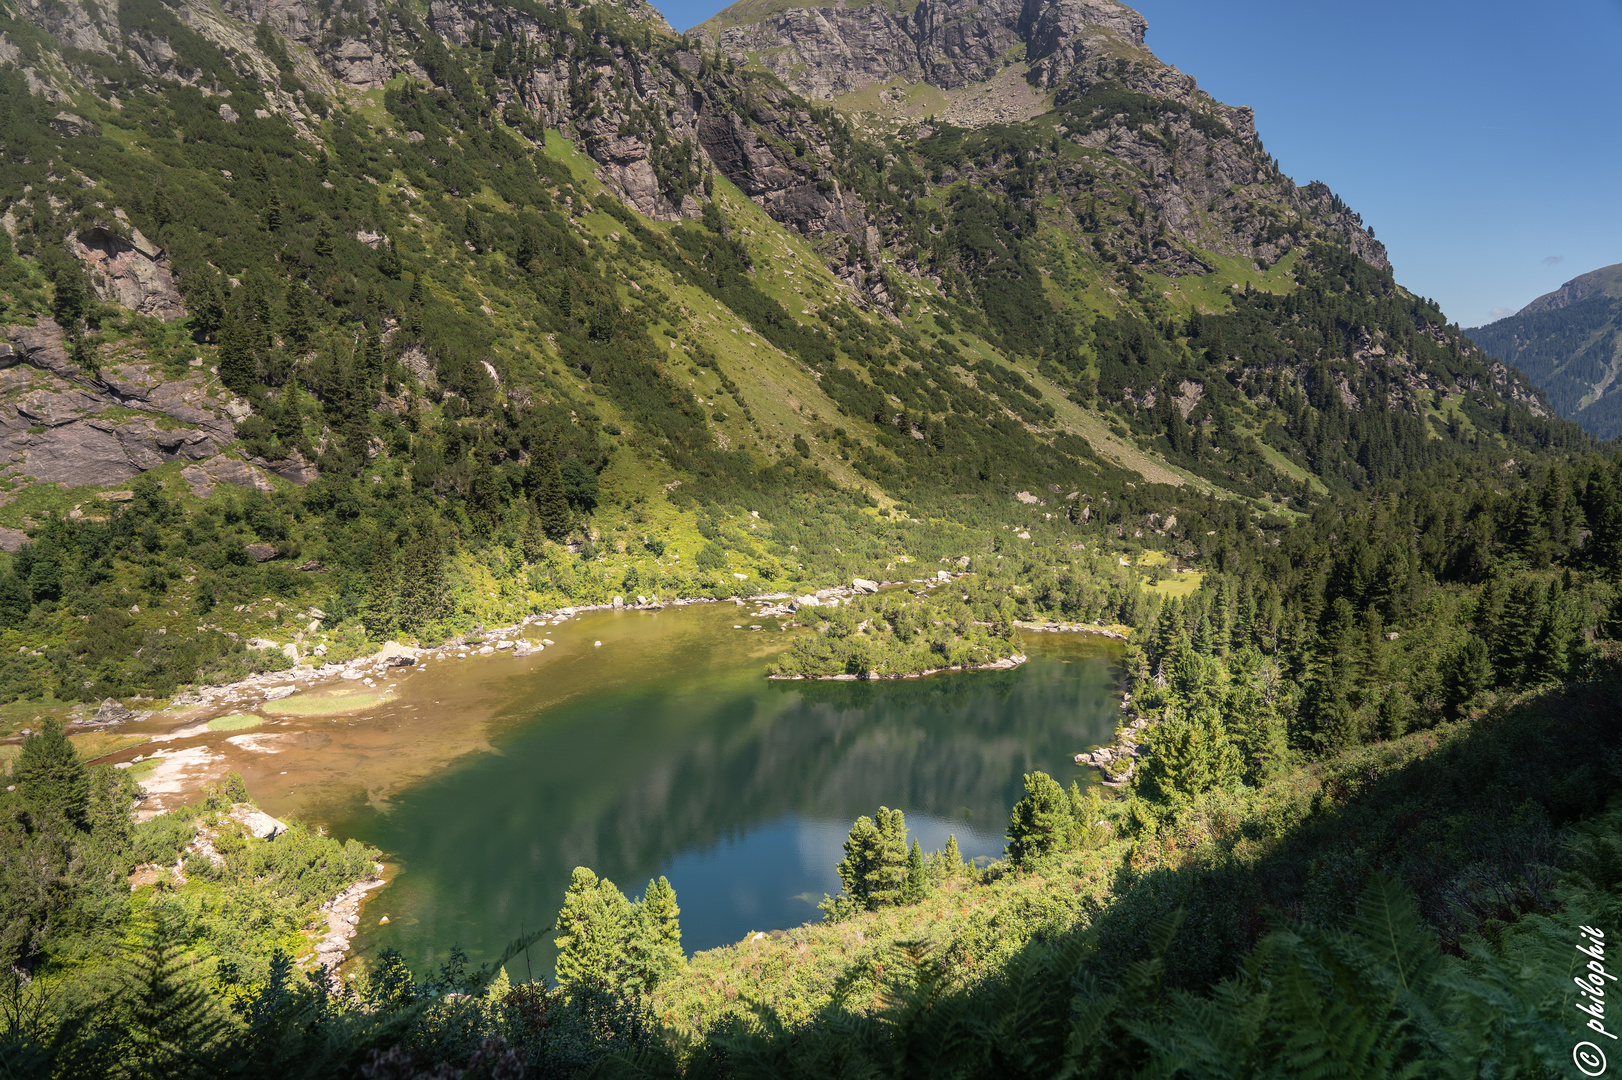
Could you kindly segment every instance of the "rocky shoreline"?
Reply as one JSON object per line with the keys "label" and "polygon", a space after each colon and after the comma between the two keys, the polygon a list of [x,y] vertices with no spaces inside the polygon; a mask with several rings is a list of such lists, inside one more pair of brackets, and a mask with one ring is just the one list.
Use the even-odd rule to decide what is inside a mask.
{"label": "rocky shoreline", "polygon": [[1018,629],[1036,632],[1067,632],[1086,633],[1124,641],[1130,640],[1130,635],[1108,627],[1096,624],[1045,622],[1030,622],[1015,620],[1013,624]]}
{"label": "rocky shoreline", "polygon": [[1009,657],[985,664],[954,665],[907,673],[890,674],[871,672],[856,674],[845,673],[829,675],[767,675],[768,680],[777,681],[871,681],[921,678],[941,673],[961,671],[1007,670],[1018,667],[1027,661],[1028,657],[1022,654],[1015,654]]}
{"label": "rocky shoreline", "polygon": [[[317,910],[326,914],[327,931],[315,948],[314,959],[317,965],[325,968],[329,982],[336,991],[339,985],[337,970],[349,952],[352,940],[358,930],[360,906],[368,893],[384,886],[387,882],[382,876],[376,876],[353,884]],[[385,869],[384,864],[375,864],[378,875]]]}
{"label": "rocky shoreline", "polygon": [[1146,719],[1138,718],[1133,720],[1117,734],[1116,742],[1085,753],[1079,753],[1074,756],[1075,765],[1099,768],[1104,775],[1104,785],[1117,788],[1124,786],[1133,776],[1137,759],[1143,752],[1139,741],[1150,722]]}

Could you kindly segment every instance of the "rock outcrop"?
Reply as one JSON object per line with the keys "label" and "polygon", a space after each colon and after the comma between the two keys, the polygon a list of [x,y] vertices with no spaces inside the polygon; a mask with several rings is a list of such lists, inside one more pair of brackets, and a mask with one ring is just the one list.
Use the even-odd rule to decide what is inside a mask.
{"label": "rock outcrop", "polygon": [[69,238],[68,247],[89,268],[91,283],[102,300],[119,304],[141,314],[167,321],[183,318],[186,313],[183,301],[175,285],[163,250],[132,227],[127,238],[106,227],[97,226]]}
{"label": "rock outcrop", "polygon": [[1016,0],[945,0],[935,3],[925,1],[905,16],[884,7],[809,6],[773,13],[757,22],[745,23],[729,9],[696,29],[732,57],[762,64],[802,95],[827,100],[903,75],[949,91],[990,79],[1011,63],[1052,61],[1051,70],[1063,72],[1090,54],[1084,43],[1104,38],[1141,46],[1146,24],[1141,15],[1112,0],[1051,0],[1043,5]]}
{"label": "rock outcrop", "polygon": [[0,345],[0,476],[26,477],[71,486],[120,483],[169,461],[210,459],[235,437],[235,425],[200,373],[175,381],[146,363],[138,353],[109,355],[100,376],[83,370],[70,356],[60,326],[42,317],[34,326],[9,327],[10,345]]}

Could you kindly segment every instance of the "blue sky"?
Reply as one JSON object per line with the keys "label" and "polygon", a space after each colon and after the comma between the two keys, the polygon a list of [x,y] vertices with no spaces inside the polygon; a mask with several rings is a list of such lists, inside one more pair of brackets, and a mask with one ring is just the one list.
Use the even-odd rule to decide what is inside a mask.
{"label": "blue sky", "polygon": [[[1160,58],[1187,72],[1220,101],[1254,107],[1264,145],[1299,184],[1321,178],[1358,211],[1387,246],[1400,283],[1439,301],[1449,318],[1471,327],[1508,313],[1579,274],[1622,259],[1622,0],[1560,0],[1547,4],[1443,0],[1294,0],[1140,0],[1134,5],[1149,21],[1148,44]],[[685,0],[657,5],[677,28],[695,25],[725,5]]]}

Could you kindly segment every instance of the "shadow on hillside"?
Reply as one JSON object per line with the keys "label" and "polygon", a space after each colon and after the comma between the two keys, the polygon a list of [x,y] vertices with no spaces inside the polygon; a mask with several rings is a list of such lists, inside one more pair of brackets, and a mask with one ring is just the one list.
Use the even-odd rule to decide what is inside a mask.
{"label": "shadow on hillside", "polygon": [[[1548,692],[1471,723],[1453,725],[1362,748],[1313,769],[1318,783],[1271,791],[1264,809],[1217,831],[1220,839],[1178,866],[1119,871],[1110,902],[1093,919],[1101,975],[1147,956],[1151,927],[1179,908],[1186,917],[1164,956],[1168,983],[1195,990],[1233,973],[1243,956],[1264,934],[1282,921],[1344,926],[1373,874],[1396,877],[1413,893],[1423,918],[1450,951],[1470,933],[1491,933],[1493,922],[1553,908],[1554,865],[1560,861],[1560,829],[1602,811],[1622,772],[1622,671],[1614,664],[1602,677]],[[1221,819],[1221,806],[1205,806],[1207,822]]]}

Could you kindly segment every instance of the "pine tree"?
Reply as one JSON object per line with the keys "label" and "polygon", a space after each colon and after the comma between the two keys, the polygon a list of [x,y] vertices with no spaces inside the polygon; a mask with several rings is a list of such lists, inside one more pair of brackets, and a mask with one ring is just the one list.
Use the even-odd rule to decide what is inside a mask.
{"label": "pine tree", "polygon": [[484,535],[492,534],[501,522],[505,506],[504,482],[498,479],[493,468],[487,461],[478,465],[469,485],[465,506],[469,519],[477,530]]}
{"label": "pine tree", "polygon": [[1538,580],[1529,578],[1516,585],[1510,592],[1492,645],[1491,654],[1499,685],[1519,687],[1528,679],[1530,666],[1534,665],[1538,633],[1545,616],[1545,596],[1543,586]]}
{"label": "pine tree", "polygon": [[53,318],[70,336],[77,335],[88,306],[87,297],[83,282],[83,277],[78,262],[64,262],[53,274],[54,290],[52,304]]}
{"label": "pine tree", "polygon": [[199,275],[198,284],[188,287],[186,301],[190,311],[190,325],[193,338],[200,343],[217,342],[225,317],[225,307],[218,285],[213,274]]}
{"label": "pine tree", "polygon": [[450,615],[450,595],[445,573],[443,549],[437,536],[425,530],[406,548],[401,561],[399,599],[397,610],[400,630],[417,636]]}
{"label": "pine tree", "polygon": [[959,847],[954,834],[950,834],[946,845],[942,853],[942,860],[949,875],[955,875],[962,869],[963,863]]}
{"label": "pine tree", "polygon": [[1068,799],[1060,785],[1044,772],[1024,774],[1025,796],[1014,806],[1006,839],[1009,859],[1017,867],[1026,867],[1034,860],[1047,856],[1066,847],[1071,839],[1073,822]]}
{"label": "pine tree", "polygon": [[531,502],[520,541],[524,560],[529,564],[535,564],[543,558],[547,539],[538,510]]}
{"label": "pine tree", "polygon": [[380,535],[374,543],[374,550],[368,574],[368,590],[362,614],[362,620],[371,639],[381,641],[392,638],[400,627],[397,609],[400,591],[395,568],[395,557],[393,547],[386,537]]}
{"label": "pine tree", "polygon": [[915,838],[908,853],[906,882],[903,888],[900,903],[905,904],[914,904],[924,900],[928,890],[928,880],[926,867],[920,842]]}
{"label": "pine tree", "polygon": [[680,910],[675,891],[664,876],[650,881],[641,900],[634,905],[634,914],[628,949],[628,973],[624,987],[632,993],[649,993],[685,963],[679,923]]}
{"label": "pine tree", "polygon": [[84,764],[66,736],[61,721],[53,717],[45,720],[40,731],[26,737],[12,771],[13,781],[25,807],[38,822],[66,822],[79,829],[87,829],[90,798],[90,779]]}
{"label": "pine tree", "polygon": [[906,829],[903,811],[881,807],[875,819],[864,815],[855,822],[844,844],[845,857],[837,867],[846,894],[863,907],[872,910],[899,902],[907,879]]}
{"label": "pine tree", "polygon": [[310,317],[304,284],[298,280],[290,280],[287,286],[284,302],[284,341],[296,352],[302,354],[308,350],[314,331],[313,323]]}
{"label": "pine tree", "polygon": [[557,922],[555,974],[559,985],[567,989],[577,985],[601,984],[609,988],[617,988],[623,980],[626,948],[632,920],[632,907],[622,893],[607,878],[599,880],[589,868],[577,867],[573,872]]}
{"label": "pine tree", "polygon": [[567,536],[572,526],[572,516],[568,505],[561,473],[555,457],[548,451],[542,451],[531,467],[537,477],[535,503],[541,527],[547,537],[555,541],[561,541]]}
{"label": "pine tree", "polygon": [[214,1051],[220,1049],[231,1029],[218,1000],[211,994],[197,960],[184,952],[178,929],[161,919],[148,929],[132,955],[125,971],[125,1031],[120,1046],[122,1072],[137,1077],[216,1075],[220,1063],[209,1061]]}
{"label": "pine tree", "polygon": [[1462,714],[1464,706],[1493,684],[1493,671],[1485,642],[1474,634],[1466,634],[1463,639],[1442,663],[1440,669],[1444,702],[1449,716],[1456,718]]}
{"label": "pine tree", "polygon": [[1570,662],[1570,653],[1575,641],[1570,618],[1566,613],[1565,592],[1562,581],[1556,580],[1550,584],[1541,619],[1526,667],[1526,674],[1530,680],[1558,680],[1566,677]]}
{"label": "pine tree", "polygon": [[392,238],[385,236],[379,252],[379,269],[382,274],[392,280],[399,280],[403,272],[403,263]]}
{"label": "pine tree", "polygon": [[234,392],[245,395],[251,391],[257,382],[257,365],[252,345],[252,330],[237,312],[227,312],[220,333],[218,364],[218,373],[221,383]]}
{"label": "pine tree", "polygon": [[1175,812],[1185,807],[1195,798],[1210,789],[1238,785],[1243,774],[1243,760],[1222,726],[1215,710],[1204,710],[1187,716],[1169,718],[1152,728],[1145,741],[1137,782],[1139,790]]}

